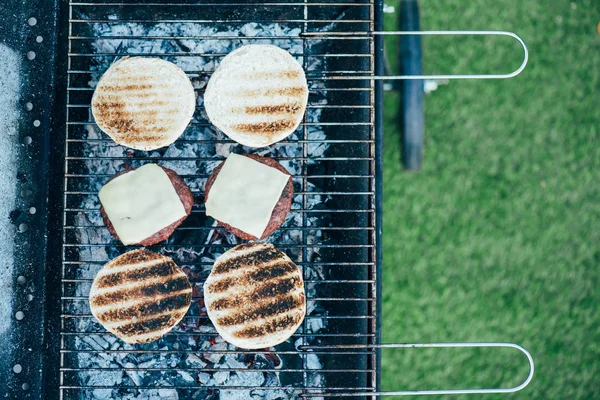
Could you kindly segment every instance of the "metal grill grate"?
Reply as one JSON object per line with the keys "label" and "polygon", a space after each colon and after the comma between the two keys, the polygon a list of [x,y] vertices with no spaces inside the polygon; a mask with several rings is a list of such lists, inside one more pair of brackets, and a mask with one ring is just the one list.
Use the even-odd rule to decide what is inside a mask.
{"label": "metal grill grate", "polygon": [[[69,2],[69,13],[62,283],[60,383],[61,398],[145,398],[156,396],[163,398],[291,398],[335,391],[376,391],[376,349],[309,351],[312,346],[375,344],[377,332],[376,298],[375,131],[374,124],[375,82],[366,80],[337,80],[328,78],[345,75],[374,76],[374,38],[363,33],[375,31],[373,2],[332,2],[215,3],[169,2],[141,3],[126,1],[121,3],[101,2]],[[285,225],[268,239],[288,254],[303,270],[307,294],[307,316],[299,332],[275,350],[242,351],[221,341],[206,315],[201,286],[217,256],[239,242],[205,216],[202,200],[204,183],[213,168],[232,151],[254,152],[276,158],[292,173],[296,196]],[[151,161],[178,171],[192,190],[197,200],[191,215],[169,240],[152,248],[171,257],[188,273],[194,289],[191,309],[180,325],[154,344],[130,346],[116,339],[95,322],[89,311],[87,296],[93,277],[106,261],[128,250],[112,238],[100,219],[97,191],[108,178],[126,165],[135,167]],[[247,149],[231,141],[208,123],[201,100],[206,82],[220,59],[233,49],[247,43],[272,43],[288,50],[303,64],[309,83],[309,103],[304,122],[291,137],[266,149]],[[90,100],[97,80],[112,61],[127,54],[160,57],[175,62],[189,74],[200,97],[194,119],[179,141],[169,148],[151,152],[133,151],[115,144],[96,127],[90,114]]]}

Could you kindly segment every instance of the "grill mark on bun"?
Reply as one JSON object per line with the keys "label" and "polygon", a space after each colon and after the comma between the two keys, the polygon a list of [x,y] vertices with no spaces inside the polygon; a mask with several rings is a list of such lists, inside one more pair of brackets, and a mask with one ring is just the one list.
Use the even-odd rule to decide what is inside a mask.
{"label": "grill mark on bun", "polygon": [[282,119],[268,122],[263,122],[240,124],[235,125],[234,128],[242,132],[252,134],[267,134],[289,129],[293,128],[295,125],[295,121],[291,119]]}
{"label": "grill mark on bun", "polygon": [[[254,106],[249,106],[244,108],[245,114],[256,115],[262,115],[266,114],[270,115],[277,114],[291,114],[296,112],[302,108],[299,103],[287,103],[285,104],[276,105]],[[239,111],[239,109],[235,109],[232,111]]]}
{"label": "grill mark on bun", "polygon": [[267,281],[267,283],[255,288],[249,293],[244,294],[231,297],[226,297],[215,300],[211,303],[210,307],[216,311],[219,311],[238,307],[249,302],[255,303],[260,301],[265,298],[271,297],[278,294],[284,294],[289,292],[295,288],[299,288],[300,281],[294,277],[283,279],[271,282]]}
{"label": "grill mark on bun", "polygon": [[159,254],[148,251],[142,250],[133,250],[122,255],[112,260],[103,267],[109,270],[112,268],[117,268],[130,265],[134,265],[143,263],[154,260],[164,260],[167,262],[173,262],[170,258],[163,256]]}
{"label": "grill mark on bun", "polygon": [[243,76],[243,80],[249,80],[272,79],[295,79],[301,76],[300,72],[296,70],[292,70],[288,71],[263,72],[251,74],[247,74]]}
{"label": "grill mark on bun", "polygon": [[297,270],[297,266],[291,262],[287,262],[273,266],[265,267],[261,266],[248,270],[245,274],[238,276],[228,277],[209,283],[208,288],[212,293],[217,294],[225,292],[235,285],[248,285],[254,282],[266,281],[272,279],[281,277]]}
{"label": "grill mark on bun", "polygon": [[[167,124],[171,123],[172,119],[164,118],[166,116],[172,116],[178,114],[179,110],[176,108],[162,108],[157,112],[157,105],[153,103],[142,103],[145,107],[140,109],[139,105],[134,105],[135,110],[126,110],[127,104],[125,103],[114,102],[109,104],[103,104],[98,107],[100,117],[108,115],[117,116],[130,115],[134,114],[139,123],[148,123],[157,124],[158,121],[160,124]],[[161,117],[159,121],[157,117]]]}
{"label": "grill mark on bun", "polygon": [[276,96],[282,96],[299,97],[303,96],[307,92],[306,88],[302,87],[287,87],[289,88],[273,89],[259,89],[240,91],[241,92],[236,91],[234,95],[241,97],[256,97],[263,96],[267,97]]}
{"label": "grill mark on bun", "polygon": [[[165,329],[165,325],[169,323],[173,319],[180,319],[180,313],[171,315],[169,314],[134,322],[128,323],[115,328],[113,329],[122,335],[127,336],[132,336],[134,340],[136,335],[146,335],[150,333],[156,332],[158,333],[157,337],[160,337]],[[152,338],[147,339],[152,341]]]}
{"label": "grill mark on bun", "polygon": [[233,336],[240,338],[257,338],[286,329],[299,323],[302,318],[302,314],[298,313],[293,313],[272,319],[256,326],[252,326],[241,329],[233,333]]}
{"label": "grill mark on bun", "polygon": [[269,317],[284,313],[301,306],[304,304],[304,297],[302,296],[287,295],[287,296],[276,297],[269,302],[258,307],[245,310],[225,316],[217,318],[217,323],[222,326],[230,326],[243,324],[257,319]]}
{"label": "grill mark on bun", "polygon": [[[267,262],[279,259],[284,259],[280,252],[273,247],[264,246],[255,251],[228,259],[228,260],[218,264],[213,269],[212,274],[225,274],[244,267],[255,265],[261,265]],[[238,250],[250,248],[248,247],[244,247]],[[255,245],[254,247],[259,247]]]}
{"label": "grill mark on bun", "polygon": [[128,281],[139,281],[154,277],[158,277],[167,276],[175,272],[175,264],[172,262],[163,262],[148,267],[115,273],[111,273],[98,277],[97,286],[100,289],[116,286]]}
{"label": "grill mark on bun", "polygon": [[149,299],[144,303],[139,303],[134,306],[106,311],[100,313],[95,317],[106,323],[111,323],[129,320],[133,318],[139,318],[139,315],[150,316],[163,313],[165,310],[174,311],[186,307],[190,304],[192,291],[190,287],[189,293],[167,295],[158,299]]}
{"label": "grill mark on bun", "polygon": [[[118,92],[131,91],[134,96],[137,94],[137,91],[142,91],[154,89],[163,89],[171,87],[167,84],[160,84],[156,83],[150,84],[128,84],[124,85],[120,84],[115,84],[108,83],[99,87],[103,90],[108,91]],[[147,81],[155,78],[134,78],[138,81]],[[128,95],[131,93],[127,93]]]}
{"label": "grill mark on bun", "polygon": [[152,297],[158,301],[158,295],[168,295],[171,293],[179,292],[190,287],[189,281],[186,276],[171,278],[169,281],[161,281],[149,284],[146,286],[138,286],[131,288],[127,288],[97,295],[90,301],[91,305],[98,307],[104,306],[129,298],[135,298]]}
{"label": "grill mark on bun", "polygon": [[145,138],[142,134],[147,132],[158,133],[163,133],[167,131],[167,123],[170,121],[163,118],[158,118],[159,114],[156,110],[144,111],[138,112],[146,119],[141,119],[137,112],[127,111],[124,103],[118,103],[111,107],[107,107],[105,104],[101,103],[96,106],[96,113],[98,117],[102,119],[104,126],[117,130],[121,135],[129,137],[132,133],[136,133],[135,141],[140,141],[155,137],[148,134]]}

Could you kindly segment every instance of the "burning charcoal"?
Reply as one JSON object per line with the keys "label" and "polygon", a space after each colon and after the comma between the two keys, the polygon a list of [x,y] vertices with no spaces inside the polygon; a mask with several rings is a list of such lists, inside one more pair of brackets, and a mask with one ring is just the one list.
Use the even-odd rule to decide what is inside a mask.
{"label": "burning charcoal", "polygon": [[177,391],[174,389],[158,389],[157,391],[158,397],[162,400],[162,399],[167,400],[178,400],[179,398]]}
{"label": "burning charcoal", "polygon": [[[203,353],[204,358],[210,362],[214,363],[216,364],[220,362],[223,357],[224,353]],[[227,343],[223,341],[222,341],[214,343],[211,347],[210,342],[209,345],[210,347],[205,349],[207,350],[212,351],[220,351],[227,350]]]}
{"label": "burning charcoal", "polygon": [[209,374],[204,372],[199,372],[201,373],[198,373],[196,378],[199,383],[203,384],[207,384],[211,378],[211,374],[210,376]]}
{"label": "burning charcoal", "polygon": [[127,376],[132,380],[134,385],[137,386],[142,386],[142,378],[143,372],[141,375],[139,372],[135,371],[126,371]]}
{"label": "burning charcoal", "polygon": [[98,335],[87,335],[83,337],[82,336],[82,341],[89,345],[89,349],[90,348],[94,350],[104,350],[108,348],[109,347],[109,343],[100,336]]}
{"label": "burning charcoal", "polygon": [[235,374],[236,378],[236,385],[238,386],[257,387],[262,386],[265,380],[265,377],[263,372],[240,371]]}
{"label": "burning charcoal", "polygon": [[240,355],[227,355],[226,358],[226,364],[231,368],[247,368],[248,366],[247,364],[237,359]]}
{"label": "burning charcoal", "polygon": [[310,318],[312,319],[307,319],[306,324],[306,333],[317,333],[325,327],[325,324],[323,319],[317,318]]}
{"label": "burning charcoal", "polygon": [[103,389],[96,389],[92,391],[92,398],[95,399],[101,400],[102,399],[111,399],[112,397],[111,390]]}
{"label": "burning charcoal", "polygon": [[218,371],[214,373],[213,377],[217,385],[223,385],[229,378],[230,373],[226,371]]}
{"label": "burning charcoal", "polygon": [[179,374],[185,383],[185,384],[189,385],[189,384],[194,382],[194,377],[189,373],[185,371],[179,371]]}
{"label": "burning charcoal", "polygon": [[191,354],[187,356],[186,362],[189,366],[198,368],[198,367],[202,368],[206,366],[208,364],[207,363],[201,360],[198,356],[194,354]]}
{"label": "burning charcoal", "polygon": [[123,372],[121,371],[103,371],[101,374],[95,373],[88,375],[88,379],[86,380],[85,385],[94,386],[115,386],[119,384],[122,380]]}

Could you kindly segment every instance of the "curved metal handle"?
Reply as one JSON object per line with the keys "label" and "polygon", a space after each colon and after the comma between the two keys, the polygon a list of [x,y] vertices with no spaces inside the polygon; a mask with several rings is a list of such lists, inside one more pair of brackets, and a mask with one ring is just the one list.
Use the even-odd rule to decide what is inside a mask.
{"label": "curved metal handle", "polygon": [[372,349],[395,348],[513,348],[518,350],[526,356],[529,364],[529,373],[526,379],[520,384],[514,387],[508,388],[457,389],[404,391],[360,392],[305,393],[300,396],[309,398],[314,397],[342,397],[365,396],[398,396],[421,395],[445,395],[468,394],[488,394],[511,393],[519,391],[526,387],[532,379],[534,374],[534,362],[530,353],[520,345],[512,343],[493,342],[485,343],[478,342],[470,343],[456,342],[458,343],[428,343],[406,344],[381,344],[377,345],[369,344],[326,346],[311,346],[309,345],[299,346],[299,349],[307,350],[346,349]]}
{"label": "curved metal handle", "polygon": [[[398,36],[412,35],[427,36],[437,35],[448,36],[453,35],[464,36],[469,35],[482,36],[486,35],[491,36],[505,36],[513,38],[520,44],[523,49],[524,54],[522,63],[517,69],[509,73],[503,74],[473,74],[441,75],[408,75],[386,76],[377,75],[371,76],[330,76],[324,77],[321,79],[342,80],[408,80],[431,79],[503,79],[515,77],[522,72],[528,63],[529,55],[528,49],[525,43],[519,36],[512,32],[504,31],[466,31],[462,30],[454,31],[443,31],[432,30],[428,31],[375,31],[363,34],[369,35]],[[331,35],[332,33],[311,32],[304,35]],[[361,34],[352,34],[356,36]]]}

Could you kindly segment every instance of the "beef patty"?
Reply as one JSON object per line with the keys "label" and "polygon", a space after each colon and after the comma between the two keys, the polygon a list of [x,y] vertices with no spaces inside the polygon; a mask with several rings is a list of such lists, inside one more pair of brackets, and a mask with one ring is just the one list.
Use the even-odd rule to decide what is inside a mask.
{"label": "beef patty", "polygon": [[[260,239],[266,238],[279,228],[283,223],[291,208],[294,192],[292,178],[290,175],[288,182],[284,188],[280,197],[272,212],[270,220]],[[290,174],[285,168],[274,159],[253,154],[245,154],[244,156],[276,169],[286,174]],[[229,232],[242,239],[247,240],[257,240],[257,237],[242,231],[232,226],[221,221],[216,221]],[[210,190],[225,162],[216,167],[208,178],[205,187],[205,199],[208,198]]]}
{"label": "beef patty", "polygon": [[[140,245],[145,246],[153,245],[167,239],[182,222],[190,215],[194,202],[194,198],[192,193],[183,180],[175,171],[164,167],[160,167],[165,171],[171,182],[184,207],[186,214],[187,215],[162,229],[139,243]],[[115,230],[103,207],[101,205],[100,210],[103,220],[110,233],[117,239],[120,240],[118,235]],[[127,168],[127,169],[112,176],[107,182],[107,183],[119,176],[133,170],[132,168]]]}

